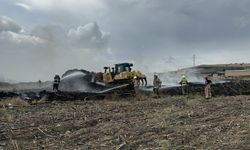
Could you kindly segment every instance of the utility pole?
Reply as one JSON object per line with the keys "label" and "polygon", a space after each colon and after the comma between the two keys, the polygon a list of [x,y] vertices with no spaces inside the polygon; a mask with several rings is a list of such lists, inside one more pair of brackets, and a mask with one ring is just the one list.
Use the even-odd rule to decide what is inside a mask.
{"label": "utility pole", "polygon": [[196,65],[196,55],[194,53],[193,58],[193,67],[197,66]]}

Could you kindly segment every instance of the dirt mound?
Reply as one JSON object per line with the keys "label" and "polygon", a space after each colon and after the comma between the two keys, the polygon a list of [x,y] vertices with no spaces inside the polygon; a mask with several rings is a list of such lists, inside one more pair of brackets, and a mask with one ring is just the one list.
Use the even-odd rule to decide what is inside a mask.
{"label": "dirt mound", "polygon": [[97,92],[108,88],[102,85],[96,84],[91,82],[92,76],[93,73],[85,70],[73,69],[65,72],[62,76],[61,82],[60,83],[59,88],[61,91],[74,92],[88,92],[86,93],[93,92]]}

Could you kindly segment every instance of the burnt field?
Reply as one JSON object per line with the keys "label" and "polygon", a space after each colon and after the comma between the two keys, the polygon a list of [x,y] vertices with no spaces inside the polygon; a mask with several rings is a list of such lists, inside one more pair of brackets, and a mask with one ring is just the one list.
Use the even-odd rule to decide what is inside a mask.
{"label": "burnt field", "polygon": [[[36,101],[42,99],[40,98],[46,97],[47,100],[52,101],[58,101],[81,100],[102,100],[106,98],[104,97],[113,97],[113,95],[117,95],[123,97],[130,97],[134,95],[134,93],[129,86],[126,86],[121,88],[110,90],[105,91],[107,92],[81,92],[67,91],[53,92],[50,90],[44,90],[34,89],[14,91],[0,91],[0,99],[12,98],[16,97],[20,97],[25,100],[31,101],[36,100]],[[216,97],[219,96],[229,96],[246,95],[250,95],[250,81],[239,81],[237,82],[230,82],[216,83],[212,85],[212,95]],[[190,83],[189,86],[189,95],[200,95],[200,96],[204,95],[204,84],[198,83]],[[181,86],[162,88],[161,87],[160,92],[162,95],[175,96],[182,95],[181,93],[181,89]],[[148,95],[152,93],[152,87],[143,87],[145,88],[140,88],[140,91],[145,94]]]}
{"label": "burnt field", "polygon": [[[212,87],[212,94],[215,96],[227,96],[246,95],[250,95],[250,81],[245,80],[241,80],[243,81],[225,82],[212,84],[211,89]],[[190,83],[189,86],[189,94],[194,95],[203,95],[204,93],[204,84],[196,83]],[[161,89],[161,92],[165,95],[181,95],[181,88],[179,87],[168,87],[170,88],[165,88]]]}
{"label": "burnt field", "polygon": [[142,95],[132,98],[123,99],[116,97],[99,101],[52,101],[41,100],[31,104],[19,98],[0,100],[0,149],[250,149],[250,125],[250,96],[221,96],[207,100],[200,96],[194,95],[186,96],[163,96],[157,100],[151,95]]}
{"label": "burnt field", "polygon": [[161,98],[156,99],[149,89],[140,91],[138,95],[122,95],[118,93],[123,90],[114,91],[107,93],[63,92],[56,92],[33,90],[17,91],[13,92],[4,91],[0,92],[0,149],[115,149],[119,150],[126,149],[250,149],[250,98],[249,93],[250,85],[249,81],[241,81],[239,82],[230,82],[213,84],[212,87],[213,98],[208,100],[203,97],[204,85],[195,83],[190,83],[188,96],[181,96],[181,91],[180,87],[161,88]]}

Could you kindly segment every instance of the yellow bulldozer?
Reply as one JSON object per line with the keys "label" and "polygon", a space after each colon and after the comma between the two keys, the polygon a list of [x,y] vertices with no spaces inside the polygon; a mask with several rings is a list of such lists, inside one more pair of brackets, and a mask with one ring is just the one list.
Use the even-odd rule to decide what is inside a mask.
{"label": "yellow bulldozer", "polygon": [[133,83],[133,80],[138,80],[139,85],[142,86],[146,86],[147,84],[147,80],[145,75],[139,71],[132,71],[132,68],[133,64],[131,63],[121,63],[119,64],[115,64],[115,66],[113,67],[104,67],[104,72],[93,73],[91,81],[95,83],[100,84],[107,86],[111,85],[112,86],[114,85],[129,84]]}

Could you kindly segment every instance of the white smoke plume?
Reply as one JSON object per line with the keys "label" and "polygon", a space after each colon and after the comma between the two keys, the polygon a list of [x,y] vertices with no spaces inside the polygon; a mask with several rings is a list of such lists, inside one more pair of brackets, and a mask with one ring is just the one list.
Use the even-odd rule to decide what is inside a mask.
{"label": "white smoke plume", "polygon": [[197,69],[183,69],[183,70],[160,73],[148,73],[147,76],[148,81],[148,85],[153,85],[153,82],[154,74],[157,74],[161,80],[162,81],[162,85],[166,87],[179,86],[180,86],[179,82],[181,81],[181,78],[184,74],[189,82],[196,83],[203,83],[204,81],[203,77]]}

